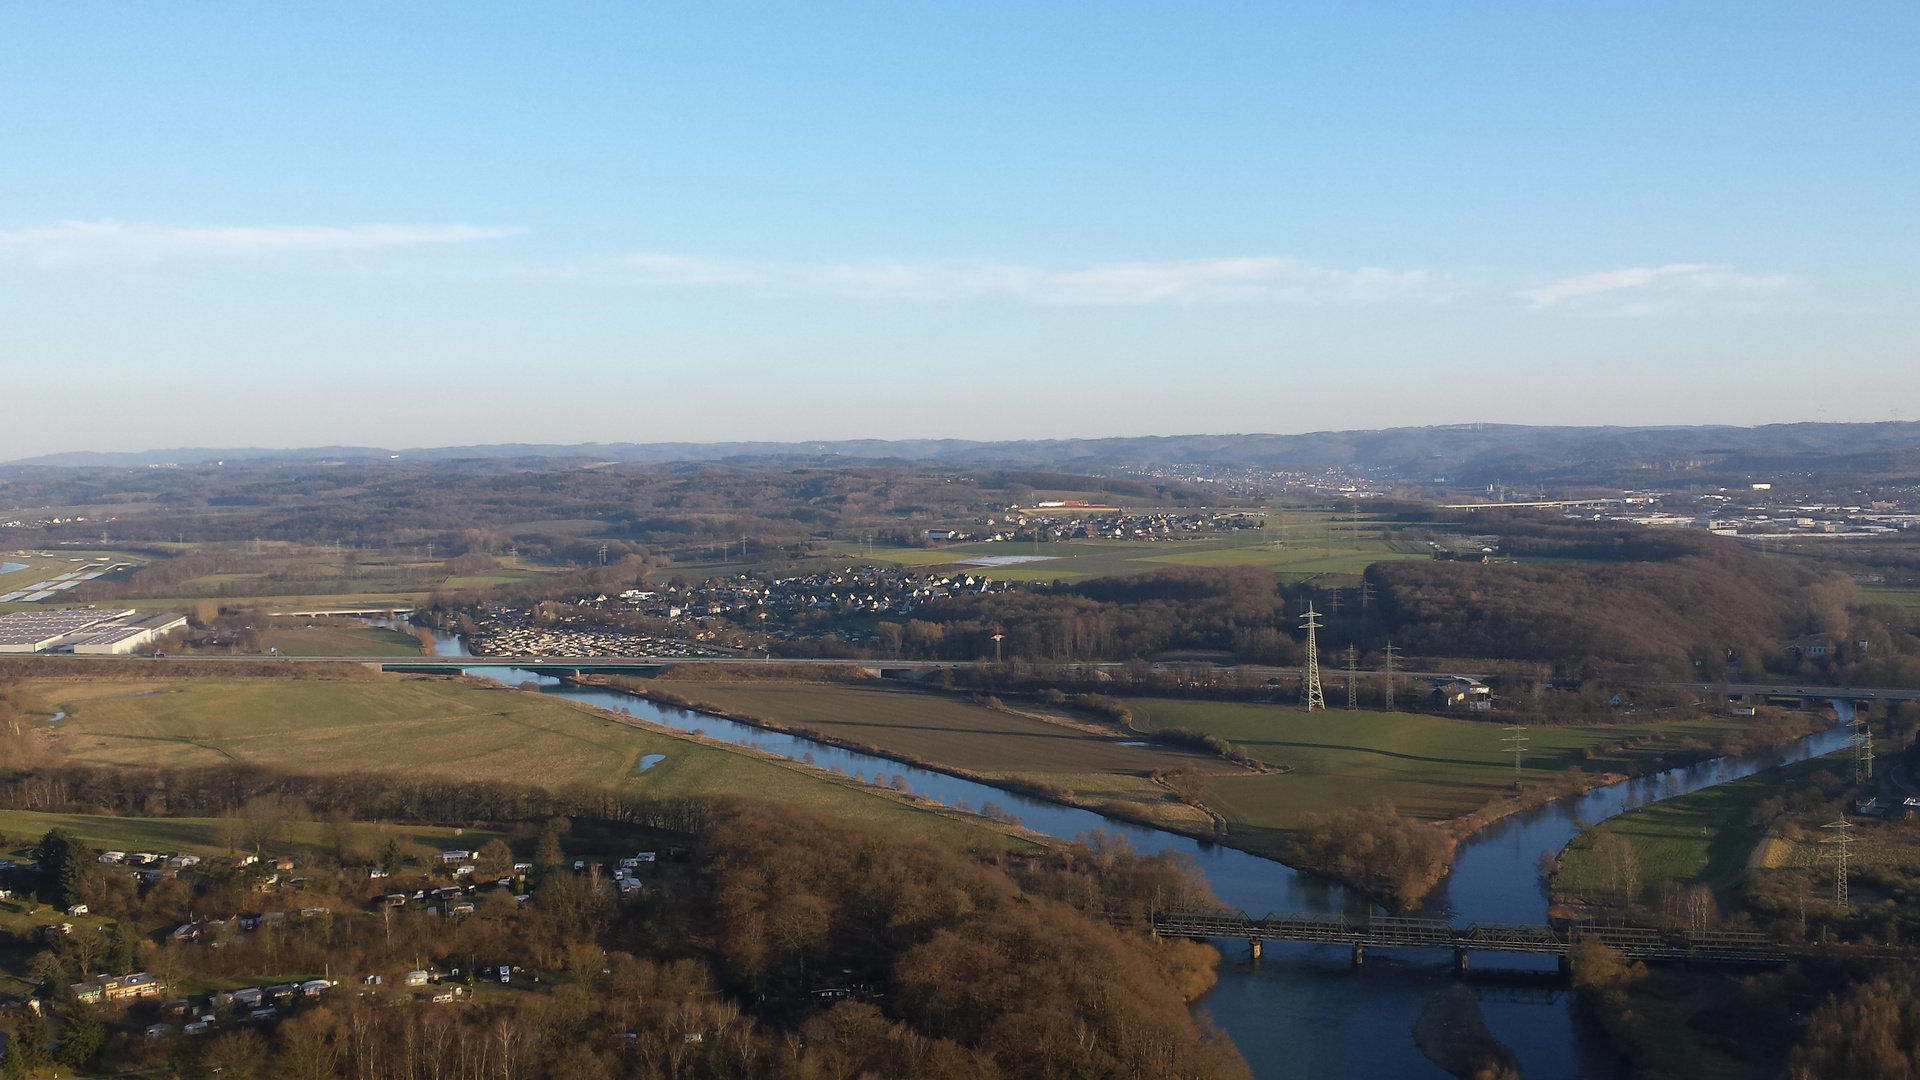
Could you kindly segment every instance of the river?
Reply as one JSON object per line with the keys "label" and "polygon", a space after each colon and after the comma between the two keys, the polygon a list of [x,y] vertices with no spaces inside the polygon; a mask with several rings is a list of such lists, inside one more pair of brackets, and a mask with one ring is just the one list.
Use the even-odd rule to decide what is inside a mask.
{"label": "river", "polygon": [[[1411,1029],[1427,995],[1455,979],[1449,952],[1369,949],[1365,965],[1355,967],[1346,948],[1268,942],[1265,958],[1255,962],[1242,942],[1223,941],[1219,985],[1196,1006],[1227,1031],[1261,1080],[1300,1077],[1331,1080],[1447,1077],[1412,1044]],[[476,666],[471,673],[514,684],[536,683],[541,692],[866,778],[902,776],[915,793],[977,810],[990,800],[1036,831],[1067,839],[1096,830],[1123,836],[1139,851],[1189,854],[1223,902],[1255,914],[1276,911],[1367,913],[1369,901],[1339,885],[1252,854],[1004,791],[984,784],[603,689],[568,687],[533,670]],[[1848,733],[1843,726],[1742,758],[1715,759],[1571,796],[1499,821],[1461,844],[1450,876],[1428,901],[1424,914],[1454,921],[1546,922],[1548,885],[1538,870],[1542,852],[1557,853],[1586,826],[1629,809],[1842,748]],[[1574,1021],[1572,994],[1558,983],[1553,958],[1475,953],[1470,981],[1492,1034],[1513,1049],[1527,1080],[1613,1080],[1627,1071],[1596,1035]],[[437,645],[442,655],[467,655],[462,642],[447,638]]]}

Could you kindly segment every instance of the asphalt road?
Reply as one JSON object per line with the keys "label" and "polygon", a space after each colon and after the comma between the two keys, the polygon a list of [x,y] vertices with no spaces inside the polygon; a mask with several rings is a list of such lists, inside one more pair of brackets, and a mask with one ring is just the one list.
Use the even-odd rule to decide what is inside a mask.
{"label": "asphalt road", "polygon": [[[844,665],[920,672],[971,666],[954,662],[914,660],[769,659],[754,657],[701,658],[640,656],[561,657],[557,656],[414,657],[374,656],[307,657],[237,654],[192,654],[168,659],[226,663],[359,663],[420,668],[503,667],[603,668],[722,664],[729,665]],[[1920,689],[1772,684],[1667,683],[1664,688],[1697,692],[1865,701],[1881,700],[1920,701]],[[1064,670],[1122,669],[1122,662],[1027,664],[1028,668]],[[1250,666],[1247,672],[1260,679],[1300,677],[1302,669],[1294,667]],[[1395,678],[1421,679],[1469,674],[1458,672],[1395,671]],[[1322,667],[1322,679],[1330,688],[1343,680],[1347,673],[1343,668]],[[131,656],[74,657],[94,661],[141,662],[149,657]],[[1382,679],[1384,671],[1374,670],[1354,672],[1361,679]],[[1153,669],[1163,672],[1177,669],[1183,662],[1157,662]],[[50,654],[20,654],[47,660]]]}

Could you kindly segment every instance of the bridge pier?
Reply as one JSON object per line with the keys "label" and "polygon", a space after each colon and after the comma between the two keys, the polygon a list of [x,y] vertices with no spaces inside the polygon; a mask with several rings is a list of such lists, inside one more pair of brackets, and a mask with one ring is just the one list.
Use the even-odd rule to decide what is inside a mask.
{"label": "bridge pier", "polygon": [[1254,937],[1250,939],[1250,953],[1251,957],[1254,961],[1258,961],[1262,958],[1263,952],[1263,946],[1262,939],[1258,937]]}
{"label": "bridge pier", "polygon": [[1465,973],[1469,967],[1469,957],[1468,950],[1464,948],[1458,948],[1454,950],[1453,959],[1454,970],[1459,973]]}
{"label": "bridge pier", "polygon": [[1357,943],[1352,946],[1352,962],[1355,967],[1363,965],[1365,956],[1365,950],[1363,945]]}

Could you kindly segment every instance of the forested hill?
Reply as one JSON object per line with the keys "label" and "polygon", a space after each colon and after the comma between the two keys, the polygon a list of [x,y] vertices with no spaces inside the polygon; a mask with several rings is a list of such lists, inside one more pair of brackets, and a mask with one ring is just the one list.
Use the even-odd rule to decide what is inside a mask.
{"label": "forested hill", "polygon": [[1683,531],[1535,529],[1533,536],[1502,533],[1503,551],[1524,558],[1570,560],[1505,562],[1418,561],[1377,564],[1368,571],[1397,644],[1415,654],[1629,667],[1645,676],[1681,679],[1723,676],[1730,658],[1752,676],[1781,663],[1781,641],[1805,633],[1846,634],[1852,585],[1796,560],[1768,558],[1742,545],[1713,536]]}
{"label": "forested hill", "polygon": [[1679,474],[1701,483],[1741,479],[1757,472],[1846,473],[1873,477],[1920,476],[1920,422],[1887,422],[1872,424],[1795,424],[1752,427],[1559,427],[1483,424],[1290,434],[1243,434],[983,442],[966,440],[845,440],[810,442],[511,444],[401,449],[333,446],[307,449],[181,448],[133,453],[58,453],[9,463],[15,466],[102,467],[339,461],[366,462],[490,462],[543,459],[644,463],[776,460],[817,465],[934,463],[954,467],[985,466],[1086,470],[1183,465],[1289,471],[1354,468],[1386,478],[1426,483],[1443,476],[1449,484],[1640,484],[1646,477]]}
{"label": "forested hill", "polygon": [[[993,633],[1003,631],[1008,655],[1043,661],[1124,660],[1187,650],[1254,664],[1300,662],[1299,616],[1313,602],[1323,618],[1322,647],[1355,645],[1377,667],[1379,650],[1390,641],[1406,655],[1442,664],[1453,660],[1517,661],[1542,665],[1564,678],[1629,673],[1638,679],[1673,680],[1780,677],[1879,685],[1920,684],[1920,643],[1910,616],[1868,603],[1851,579],[1804,558],[1768,556],[1733,540],[1693,531],[1576,523],[1487,514],[1484,527],[1500,529],[1501,555],[1495,562],[1407,560],[1375,563],[1366,573],[1374,603],[1362,605],[1359,585],[1328,578],[1280,587],[1269,574],[1246,568],[1172,568],[1136,575],[1056,584],[1052,589],[960,596],[928,606],[904,627],[896,648],[901,655],[965,659],[991,653]],[[1789,651],[1783,644],[1804,635],[1823,637],[1831,651],[1818,658]]]}

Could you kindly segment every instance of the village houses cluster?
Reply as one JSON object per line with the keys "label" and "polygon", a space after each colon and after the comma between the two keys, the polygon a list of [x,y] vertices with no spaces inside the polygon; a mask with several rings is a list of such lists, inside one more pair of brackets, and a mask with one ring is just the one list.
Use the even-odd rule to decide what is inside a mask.
{"label": "village houses cluster", "polygon": [[[808,615],[853,616],[862,614],[908,616],[929,602],[959,594],[974,594],[1018,588],[1018,584],[971,573],[944,573],[866,565],[837,571],[763,579],[746,575],[582,598],[571,604],[528,609],[489,604],[476,611],[469,643],[477,655],[633,656],[712,656],[726,653],[701,644],[713,630],[736,627],[780,637],[794,637],[796,628]],[[658,629],[644,630],[620,624],[626,619],[651,621]]]}

